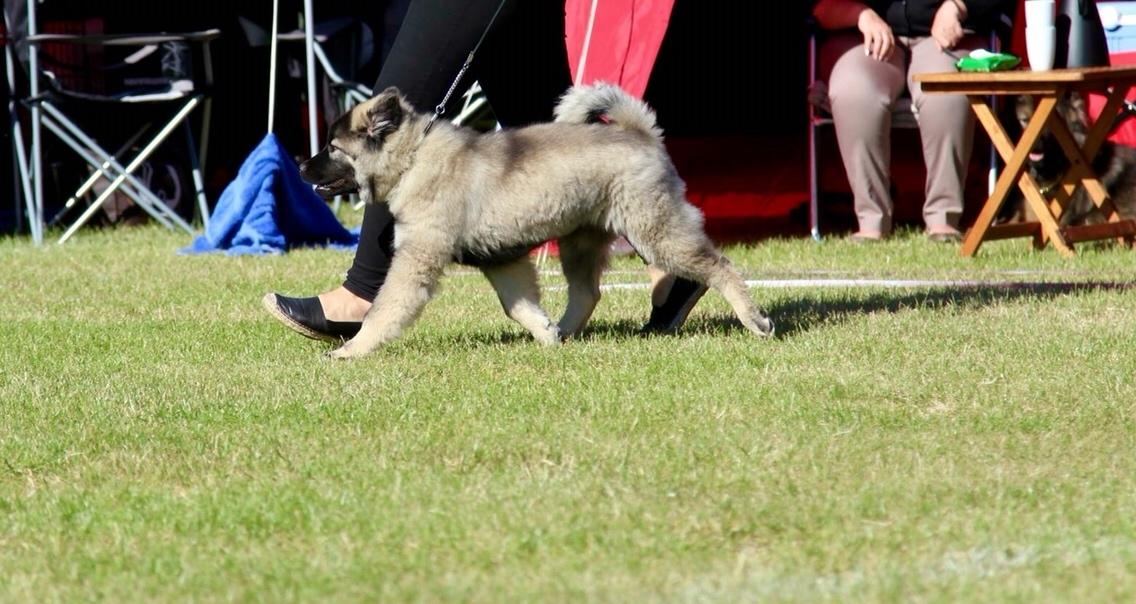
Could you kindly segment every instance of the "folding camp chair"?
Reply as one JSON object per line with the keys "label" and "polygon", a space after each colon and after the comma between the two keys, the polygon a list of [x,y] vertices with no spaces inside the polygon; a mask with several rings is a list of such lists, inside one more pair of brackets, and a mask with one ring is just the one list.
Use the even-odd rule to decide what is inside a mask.
{"label": "folding camp chair", "polygon": [[[357,19],[340,17],[315,24],[313,32],[313,58],[324,76],[324,100],[329,100],[327,113],[337,116],[349,111],[354,106],[367,100],[372,94],[371,88],[354,79],[359,69],[374,60],[373,32],[367,24]],[[304,43],[307,37],[303,28],[277,35],[279,40],[286,43]],[[329,56],[329,50],[339,59],[339,67]],[[340,53],[329,47],[341,46]]]}
{"label": "folding camp chair", "polygon": [[13,157],[15,180],[15,198],[22,201],[25,207],[25,215],[30,225],[29,229],[34,242],[38,244],[42,241],[41,222],[34,219],[37,215],[34,196],[31,191],[27,153],[25,144],[24,133],[19,120],[19,104],[16,92],[18,87],[16,76],[18,60],[16,51],[8,33],[18,28],[23,29],[23,23],[16,23],[13,19],[20,18],[20,14],[11,14],[5,9],[4,14],[3,42],[5,63],[6,91],[8,99],[9,125],[13,150]]}
{"label": "folding camp chair", "polygon": [[[358,67],[367,64],[372,58],[373,35],[368,25],[357,19],[340,17],[313,23],[311,27],[302,27],[276,35],[278,41],[290,44],[306,44],[310,40],[311,55],[304,74],[308,79],[310,123],[315,123],[318,105],[316,89],[317,75],[322,73],[322,96],[325,101],[324,117],[330,121],[369,99],[373,94],[371,87],[354,79]],[[456,125],[467,125],[488,114],[489,104],[478,82],[474,82],[462,96],[462,102],[451,121]],[[239,17],[239,22],[250,45],[259,46],[268,44],[269,32],[246,17]],[[314,129],[309,132],[310,153],[314,156],[321,144]],[[348,38],[348,52],[333,53],[331,47],[342,38]],[[305,23],[312,18],[310,6],[305,4]],[[356,210],[362,206],[356,194],[351,196]],[[336,197],[334,201],[337,211],[342,198]],[[333,54],[340,58],[338,62],[332,59]]]}
{"label": "folding camp chair", "polygon": [[[66,241],[117,193],[121,193],[163,226],[193,232],[193,227],[134,175],[174,131],[181,128],[185,135],[196,202],[203,223],[209,220],[201,167],[206,157],[211,104],[206,93],[213,80],[210,42],[219,36],[219,29],[186,33],[87,35],[38,33],[36,15],[38,0],[5,0],[5,11],[10,35],[28,77],[27,96],[23,101],[30,113],[31,146],[27,162],[20,162],[21,176],[34,240],[42,241],[44,225],[44,126],[92,168],[92,174],[68,199],[60,216],[94,190],[100,180],[108,183],[79,217],[66,228],[58,243]],[[101,112],[113,107],[172,107],[174,112],[148,140],[143,138],[148,129],[145,125],[117,152],[111,152],[64,110],[83,103]],[[84,61],[75,66],[45,51],[45,46],[55,49],[69,49],[68,58],[85,57],[96,51],[106,59],[103,63]],[[196,146],[189,119],[197,106],[204,106],[200,149]],[[204,90],[193,78],[192,59],[198,48],[202,58]],[[81,75],[97,74],[99,86],[82,87]],[[13,107],[13,132],[17,141],[21,129]],[[15,70],[13,53],[9,51],[9,74]],[[120,156],[128,155],[135,143],[141,148],[128,159]]]}
{"label": "folding camp chair", "polygon": [[[318,67],[323,73],[328,93],[335,111],[327,117],[333,117],[344,114],[356,105],[365,101],[371,97],[373,92],[369,86],[350,79],[350,75],[346,77],[342,73],[354,74],[354,66],[348,66],[345,70],[339,69],[329,57],[326,47],[333,36],[355,25],[362,29],[364,38],[369,37],[369,27],[353,19],[338,18],[323,22],[316,23],[314,29],[313,56]],[[488,103],[479,84],[475,81],[463,95],[462,105],[451,120],[454,124],[461,125],[466,124],[480,116],[488,107]],[[299,43],[305,41],[305,32],[302,28],[294,31],[279,34],[278,39],[283,42]]]}

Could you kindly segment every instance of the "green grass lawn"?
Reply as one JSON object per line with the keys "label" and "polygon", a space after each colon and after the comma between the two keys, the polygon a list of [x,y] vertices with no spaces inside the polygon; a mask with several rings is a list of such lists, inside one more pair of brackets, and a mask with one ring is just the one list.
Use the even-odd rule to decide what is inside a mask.
{"label": "green grass lawn", "polygon": [[[271,258],[183,257],[173,253],[187,238],[148,228],[82,234],[68,245],[34,248],[23,240],[0,240],[0,601],[26,602],[93,600],[294,601],[1018,601],[1132,602],[1136,596],[1136,290],[1092,285],[1133,279],[1134,252],[1089,246],[1075,260],[1032,250],[1024,240],[988,244],[974,260],[909,233],[880,246],[784,239],[727,251],[749,279],[931,279],[1029,282],[1023,287],[754,287],[753,295],[778,324],[778,337],[761,341],[740,328],[716,293],[709,293],[678,336],[643,338],[635,333],[649,312],[646,289],[608,290],[584,337],[555,349],[540,347],[503,315],[481,276],[456,268],[444,279],[442,292],[404,339],[359,362],[324,360],[326,346],[286,331],[259,307],[265,291],[308,295],[337,284],[351,257],[344,252],[304,251]],[[638,260],[617,259],[605,283],[645,283]],[[565,303],[561,277],[548,266],[546,307],[557,316]]]}

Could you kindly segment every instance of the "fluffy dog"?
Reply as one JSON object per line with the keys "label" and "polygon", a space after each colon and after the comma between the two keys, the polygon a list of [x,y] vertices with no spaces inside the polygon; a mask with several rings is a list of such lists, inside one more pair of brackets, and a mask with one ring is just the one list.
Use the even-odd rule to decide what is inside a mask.
{"label": "fluffy dog", "polygon": [[[507,315],[532,333],[539,342],[552,345],[582,330],[600,298],[600,280],[612,238],[624,235],[643,259],[669,273],[704,283],[722,293],[746,328],[762,337],[773,334],[773,324],[750,298],[742,278],[704,233],[701,213],[684,199],[685,188],[666,152],[652,110],[617,87],[600,85],[569,89],[555,109],[555,122],[484,134],[454,126],[417,111],[392,87],[338,119],[330,128],[328,146],[301,166],[301,174],[324,198],[355,191],[368,203],[388,203],[395,220],[395,251],[389,273],[357,335],[329,354],[336,358],[359,357],[397,338],[416,318],[433,294],[445,267],[454,261],[478,267],[492,284]],[[536,271],[528,256],[532,248],[549,239],[558,239],[562,266],[568,285],[568,305],[561,320],[554,324],[540,306]]]}
{"label": "fluffy dog", "polygon": [[[1109,141],[1105,141],[1092,161],[1093,169],[1122,218],[1136,218],[1136,149]],[[1027,167],[1043,192],[1059,184],[1070,164],[1054,136],[1046,129],[1029,154]],[[1084,99],[1079,93],[1071,92],[1060,98],[1057,107],[1058,116],[1065,121],[1078,144],[1084,145],[1090,126]],[[1107,223],[1107,218],[1096,206],[1082,186],[1075,193],[1062,217],[1062,226]],[[1025,95],[1018,97],[1015,107],[1015,116],[1019,126],[1024,129],[1034,114],[1035,102],[1032,97]],[[1019,192],[1014,199],[1011,211],[1016,213],[1019,218],[1030,221],[1035,220]]]}

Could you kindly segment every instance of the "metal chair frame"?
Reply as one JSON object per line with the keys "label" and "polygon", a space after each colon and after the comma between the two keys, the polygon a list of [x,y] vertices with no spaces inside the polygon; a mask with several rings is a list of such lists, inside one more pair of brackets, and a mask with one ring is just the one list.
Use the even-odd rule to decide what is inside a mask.
{"label": "metal chair frame", "polygon": [[[27,0],[27,36],[23,41],[27,46],[28,98],[22,100],[30,112],[31,147],[26,151],[16,100],[10,101],[9,110],[21,186],[33,241],[37,244],[43,243],[46,228],[44,210],[43,128],[47,129],[91,167],[93,172],[64,204],[64,210],[74,207],[100,180],[108,181],[107,186],[59,238],[58,243],[66,243],[117,192],[123,193],[156,221],[168,228],[179,228],[192,235],[194,228],[133,175],[177,128],[182,128],[185,135],[197,209],[203,224],[208,226],[209,212],[202,171],[207,157],[211,116],[211,100],[207,93],[214,82],[210,44],[221,33],[217,29],[180,34],[94,35],[40,34],[37,29],[36,0]],[[161,44],[174,42],[200,45],[203,58],[204,92],[195,88],[160,94],[142,94],[114,99],[70,94],[43,86],[45,78],[50,85],[51,73],[41,70],[41,45],[50,44],[138,47],[145,50]],[[125,152],[111,153],[90,136],[60,108],[57,97],[72,97],[93,102],[120,103],[178,103],[176,111],[130,160],[118,158]],[[6,47],[7,74],[10,87],[15,91],[17,58],[10,42]],[[188,117],[200,106],[203,112],[199,146],[195,143]],[[144,134],[144,127],[126,144],[127,148]]]}

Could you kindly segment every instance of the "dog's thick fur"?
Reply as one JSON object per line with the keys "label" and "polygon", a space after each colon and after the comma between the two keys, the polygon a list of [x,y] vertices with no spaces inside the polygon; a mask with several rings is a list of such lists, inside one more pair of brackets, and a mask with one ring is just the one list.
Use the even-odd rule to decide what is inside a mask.
{"label": "dog's thick fur", "polygon": [[[479,267],[495,289],[507,315],[529,330],[539,342],[552,345],[579,332],[589,319],[600,296],[600,280],[612,238],[623,234],[645,260],[669,273],[708,284],[726,298],[745,327],[759,335],[772,335],[773,324],[750,299],[742,277],[704,234],[701,213],[684,199],[685,187],[667,155],[652,111],[614,85],[571,88],[555,109],[556,122],[484,134],[438,121],[428,130],[429,116],[418,112],[392,87],[340,118],[331,128],[328,146],[301,166],[301,175],[326,197],[354,190],[368,203],[388,203],[395,220],[395,251],[390,271],[358,334],[330,355],[337,358],[359,357],[400,336],[431,298],[445,267],[454,261]],[[529,258],[530,249],[549,239],[558,239],[562,266],[568,285],[568,306],[558,324],[552,322],[540,306],[536,271]]]}
{"label": "dog's thick fur", "polygon": [[[1136,149],[1126,145],[1105,141],[1092,161],[1093,169],[1121,217],[1125,219],[1136,218]],[[1068,159],[1053,135],[1046,129],[1032,149],[1027,163],[1028,171],[1043,191],[1057,186],[1070,166]],[[1057,114],[1065,121],[1078,145],[1083,145],[1087,137],[1090,125],[1084,98],[1079,93],[1070,92],[1058,99]],[[1084,187],[1079,187],[1062,215],[1061,226],[1107,223],[1107,218],[1093,202]],[[1024,129],[1035,113],[1035,100],[1026,94],[1018,97],[1014,109],[1018,127]],[[1031,221],[1036,220],[1020,193],[1015,195],[1010,209],[1003,214],[1014,213],[1020,220]]]}

